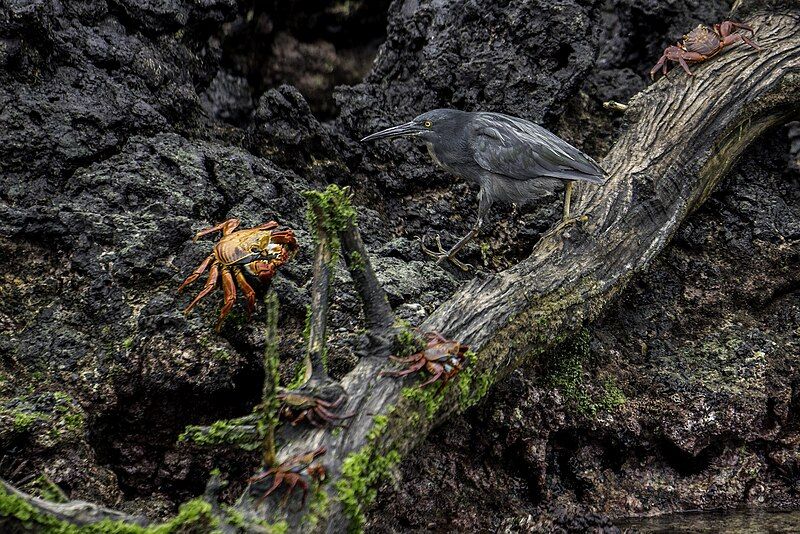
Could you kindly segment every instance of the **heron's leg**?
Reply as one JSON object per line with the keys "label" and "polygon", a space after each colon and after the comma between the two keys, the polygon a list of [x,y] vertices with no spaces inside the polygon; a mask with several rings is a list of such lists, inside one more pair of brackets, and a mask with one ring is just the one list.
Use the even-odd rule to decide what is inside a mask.
{"label": "heron's leg", "polygon": [[553,234],[558,232],[566,227],[576,223],[584,223],[588,221],[588,215],[570,216],[571,196],[574,185],[574,181],[567,181],[565,185],[565,196],[562,220],[554,227],[543,235],[540,239],[541,240]]}
{"label": "heron's leg", "polygon": [[479,202],[478,219],[474,227],[449,250],[445,251],[441,245],[439,236],[436,237],[438,251],[430,250],[422,244],[422,248],[423,252],[432,257],[436,258],[438,265],[448,260],[464,271],[468,271],[472,266],[464,263],[457,259],[455,256],[466,244],[477,236],[492,202],[486,193],[482,189],[479,195]]}
{"label": "heron's leg", "polygon": [[477,235],[478,231],[477,225],[455,245],[450,250],[446,251],[442,247],[440,237],[436,235],[436,242],[438,250],[431,250],[422,243],[421,244],[422,251],[426,254],[436,259],[438,265],[448,260],[464,271],[468,271],[472,266],[462,262],[455,257],[455,254]]}
{"label": "heron's leg", "polygon": [[573,187],[573,181],[566,181],[565,188],[565,194],[563,210],[563,216],[562,221],[567,221],[570,217],[570,212],[571,198]]}

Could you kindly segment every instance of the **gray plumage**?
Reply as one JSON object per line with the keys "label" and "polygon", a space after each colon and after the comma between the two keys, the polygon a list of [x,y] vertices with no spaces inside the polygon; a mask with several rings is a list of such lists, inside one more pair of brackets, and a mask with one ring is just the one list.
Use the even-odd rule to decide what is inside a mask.
{"label": "gray plumage", "polygon": [[475,236],[491,205],[496,201],[524,203],[559,188],[563,182],[568,184],[565,200],[565,219],[568,209],[572,181],[581,181],[602,185],[605,181],[605,171],[590,157],[544,128],[527,120],[498,113],[436,109],[420,115],[411,121],[367,136],[361,141],[402,136],[419,137],[427,146],[434,161],[448,171],[480,186],[478,220],[475,229],[447,253],[449,260],[470,239]]}

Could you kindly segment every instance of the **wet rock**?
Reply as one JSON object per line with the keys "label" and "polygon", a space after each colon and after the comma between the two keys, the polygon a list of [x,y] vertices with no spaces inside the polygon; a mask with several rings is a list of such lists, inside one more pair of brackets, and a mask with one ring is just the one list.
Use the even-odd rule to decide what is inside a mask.
{"label": "wet rock", "polygon": [[253,104],[250,86],[244,78],[235,76],[221,69],[212,81],[208,88],[201,96],[201,103],[205,111],[211,116],[223,121],[236,125],[241,125],[246,121],[253,109]]}

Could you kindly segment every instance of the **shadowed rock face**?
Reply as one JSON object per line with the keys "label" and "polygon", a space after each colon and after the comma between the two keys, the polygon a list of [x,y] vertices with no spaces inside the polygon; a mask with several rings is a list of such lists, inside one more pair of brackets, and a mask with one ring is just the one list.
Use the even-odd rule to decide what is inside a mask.
{"label": "shadowed rock face", "polygon": [[[302,251],[273,282],[281,301],[282,376],[290,379],[301,353],[312,243],[304,224],[303,189],[333,182],[352,186],[366,243],[397,314],[417,325],[466,278],[427,262],[414,239],[439,233],[448,245],[473,225],[476,202],[469,186],[433,168],[425,150],[407,141],[361,146],[360,136],[438,106],[504,111],[539,121],[598,158],[607,149],[620,120],[600,106],[608,97],[623,101],[645,85],[644,76],[663,48],[700,21],[715,22],[728,10],[724,2],[561,1],[516,3],[399,1],[391,4],[348,2],[318,9],[309,2],[71,1],[6,1],[0,11],[0,296],[0,476],[34,490],[41,471],[71,495],[157,516],[169,515],[180,502],[199,493],[214,466],[231,479],[230,496],[257,465],[258,457],[235,451],[204,451],[175,443],[184,426],[247,413],[259,397],[264,342],[259,311],[249,323],[238,305],[219,336],[212,331],[221,297],[214,293],[188,318],[180,312],[190,299],[174,290],[209,251],[213,241],[190,242],[196,230],[233,216],[250,225],[274,219],[295,229]],[[780,494],[780,478],[796,476],[797,460],[786,447],[737,449],[759,437],[773,443],[787,434],[769,435],[758,425],[796,426],[786,353],[778,350],[796,328],[796,218],[782,216],[796,206],[796,179],[771,155],[789,153],[778,137],[768,140],[693,220],[653,272],[627,294],[638,306],[619,305],[588,335],[593,361],[583,366],[588,393],[576,400],[558,392],[573,385],[553,362],[516,374],[483,406],[439,432],[404,469],[403,493],[385,493],[377,509],[404,525],[424,527],[396,504],[411,510],[428,501],[435,516],[450,509],[465,527],[480,513],[488,525],[524,523],[515,515],[561,505],[535,520],[605,525],[607,519],[587,516],[582,505],[614,515],[637,511],[627,497],[667,511],[695,504],[701,477],[755,456],[755,486],[741,476],[703,504],[731,502],[762,484]],[[510,208],[497,208],[483,238],[465,252],[482,271],[503,268],[528,253],[540,234],[559,216],[560,204],[550,196],[512,216]],[[360,321],[358,299],[340,268],[331,309],[331,374],[340,377],[352,366]],[[665,493],[641,494],[635,465],[634,461],[675,480],[689,500],[677,501]],[[386,40],[363,83],[331,92],[334,83],[357,81],[385,32]],[[459,449],[474,431],[492,439]],[[731,403],[739,415],[706,412]],[[618,398],[616,387],[629,401],[605,415]],[[716,278],[728,281],[718,288],[701,285]],[[288,13],[301,13],[308,24],[292,21]],[[327,60],[336,68],[321,78]]]}

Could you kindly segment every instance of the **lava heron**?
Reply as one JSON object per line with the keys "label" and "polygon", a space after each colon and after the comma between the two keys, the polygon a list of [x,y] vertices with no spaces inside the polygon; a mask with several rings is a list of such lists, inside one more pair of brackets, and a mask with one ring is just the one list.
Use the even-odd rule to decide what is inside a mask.
{"label": "lava heron", "polygon": [[480,186],[477,222],[470,232],[461,239],[448,251],[443,251],[437,235],[438,252],[422,247],[426,253],[436,258],[439,264],[448,259],[465,270],[469,267],[455,258],[456,252],[477,235],[492,204],[497,200],[521,204],[553,191],[565,183],[564,216],[560,227],[577,219],[570,217],[570,199],[574,180],[604,185],[606,173],[593,159],[541,126],[523,119],[498,113],[482,112],[467,112],[450,109],[436,109],[420,115],[409,122],[383,130],[365,137],[361,141],[404,136],[421,138],[425,143],[434,162],[448,171]]}

